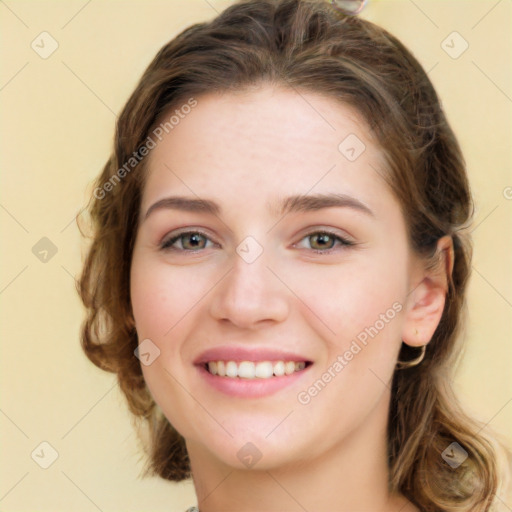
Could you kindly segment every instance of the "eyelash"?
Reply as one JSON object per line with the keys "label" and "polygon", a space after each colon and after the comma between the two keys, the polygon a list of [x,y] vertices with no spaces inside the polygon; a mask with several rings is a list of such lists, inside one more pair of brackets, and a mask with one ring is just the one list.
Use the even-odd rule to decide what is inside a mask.
{"label": "eyelash", "polygon": [[[179,239],[186,235],[198,234],[210,241],[209,236],[201,231],[184,231],[173,237],[162,242],[159,248],[164,251],[170,251],[194,253],[200,252],[205,249],[189,250],[172,247]],[[314,231],[304,236],[300,241],[312,236],[321,234],[330,236],[336,241],[340,242],[339,246],[346,247],[354,246],[356,244],[334,233],[327,230],[320,230],[318,231]],[[325,255],[336,251],[335,247],[326,250],[308,249],[315,253]]]}

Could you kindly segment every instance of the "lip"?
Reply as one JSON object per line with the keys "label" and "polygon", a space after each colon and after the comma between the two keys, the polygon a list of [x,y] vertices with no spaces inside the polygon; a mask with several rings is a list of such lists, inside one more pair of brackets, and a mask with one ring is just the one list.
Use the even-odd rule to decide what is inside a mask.
{"label": "lip", "polygon": [[[308,372],[313,365],[311,359],[303,355],[297,353],[265,347],[258,347],[222,346],[208,349],[199,355],[194,362],[203,381],[210,387],[231,397],[256,398],[273,395],[284,388],[297,384]],[[251,379],[224,377],[213,375],[206,369],[206,364],[212,361],[233,361],[239,363],[243,361],[257,362],[262,361],[285,361],[304,362],[308,363],[305,368],[292,374],[264,379],[257,378]]]}
{"label": "lip", "polygon": [[304,369],[287,376],[273,377],[266,379],[261,379],[257,378],[253,379],[222,377],[210,373],[203,364],[197,366],[200,375],[208,385],[221,392],[232,397],[253,398],[258,398],[271,395],[276,393],[284,388],[295,384],[303,378],[308,372],[312,365],[308,366]]}
{"label": "lip", "polygon": [[296,353],[263,347],[259,348],[252,348],[236,346],[222,346],[208,349],[202,353],[194,362],[195,365],[203,365],[212,361],[233,361],[238,363],[244,361],[258,362],[261,361],[277,361],[312,362],[310,358]]}

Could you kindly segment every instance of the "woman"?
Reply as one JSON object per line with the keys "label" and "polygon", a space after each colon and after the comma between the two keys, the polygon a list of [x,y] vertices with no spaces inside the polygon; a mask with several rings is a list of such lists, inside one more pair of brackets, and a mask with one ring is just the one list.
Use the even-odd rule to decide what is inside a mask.
{"label": "woman", "polygon": [[430,81],[417,61],[397,39],[368,21],[341,14],[327,2],[292,0],[248,0],[232,5],[211,22],[192,26],[163,47],[152,62],[119,117],[113,154],[97,180],[90,212],[96,230],[80,282],[80,295],[89,312],[81,334],[86,355],[100,367],[116,373],[132,413],[146,422],[150,472],[173,481],[193,477],[200,511],[490,511],[499,484],[494,450],[477,425],[460,410],[451,390],[451,367],[460,349],[458,337],[472,252],[466,229],[471,219],[472,205],[462,154]]}

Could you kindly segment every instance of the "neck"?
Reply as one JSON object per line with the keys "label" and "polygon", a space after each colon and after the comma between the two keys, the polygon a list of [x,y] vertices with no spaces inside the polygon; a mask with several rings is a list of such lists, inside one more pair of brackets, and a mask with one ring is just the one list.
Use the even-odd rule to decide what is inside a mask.
{"label": "neck", "polygon": [[403,497],[389,494],[386,435],[388,400],[381,400],[380,404],[340,443],[316,458],[297,457],[296,462],[258,471],[257,465],[250,469],[238,469],[224,464],[201,443],[187,441],[187,445],[200,512],[263,512],[302,512],[306,511],[325,512],[336,510],[336,512],[408,512],[415,510]]}

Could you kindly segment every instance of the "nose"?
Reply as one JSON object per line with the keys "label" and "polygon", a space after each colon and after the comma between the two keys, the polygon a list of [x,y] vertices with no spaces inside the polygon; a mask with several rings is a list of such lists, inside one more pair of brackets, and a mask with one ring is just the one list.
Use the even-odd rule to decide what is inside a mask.
{"label": "nose", "polygon": [[287,318],[289,310],[289,295],[286,287],[267,266],[268,260],[265,250],[258,259],[250,263],[246,261],[235,252],[233,259],[233,267],[214,289],[210,313],[216,320],[226,323],[228,322],[240,328],[255,329],[270,323],[279,323]]}

